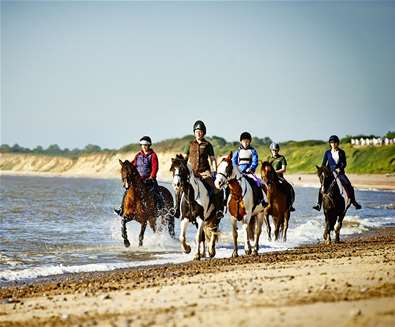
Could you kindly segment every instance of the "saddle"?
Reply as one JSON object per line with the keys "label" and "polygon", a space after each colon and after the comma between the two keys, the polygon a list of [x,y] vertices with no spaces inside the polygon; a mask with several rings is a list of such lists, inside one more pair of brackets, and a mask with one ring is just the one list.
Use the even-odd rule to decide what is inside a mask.
{"label": "saddle", "polygon": [[260,204],[264,199],[263,188],[258,186],[255,180],[247,175],[244,175],[244,176],[249,183],[253,191],[253,197],[254,203],[253,210],[255,210],[256,206]]}

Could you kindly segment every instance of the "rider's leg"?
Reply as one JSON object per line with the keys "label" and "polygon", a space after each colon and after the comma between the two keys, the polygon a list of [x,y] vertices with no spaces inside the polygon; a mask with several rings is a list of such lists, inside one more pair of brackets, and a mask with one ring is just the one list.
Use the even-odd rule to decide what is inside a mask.
{"label": "rider's leg", "polygon": [[321,210],[322,198],[321,190],[319,190],[318,196],[318,200],[316,205],[312,207],[316,210],[319,211]]}
{"label": "rider's leg", "polygon": [[118,215],[122,217],[124,212],[124,203],[127,192],[127,190],[124,191],[126,192],[124,192],[120,208],[118,209],[114,209],[114,212]]}
{"label": "rider's leg", "polygon": [[357,209],[361,209],[361,205],[356,201],[355,196],[354,188],[353,187],[347,176],[344,174],[338,174],[338,177],[346,191],[348,196],[349,197],[351,202],[354,206]]}

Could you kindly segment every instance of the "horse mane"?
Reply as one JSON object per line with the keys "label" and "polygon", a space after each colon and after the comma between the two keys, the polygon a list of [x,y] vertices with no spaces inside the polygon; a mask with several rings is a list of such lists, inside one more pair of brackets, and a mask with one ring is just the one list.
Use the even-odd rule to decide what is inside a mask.
{"label": "horse mane", "polygon": [[269,167],[268,174],[269,175],[267,175],[270,180],[272,180],[277,183],[278,181],[279,183],[279,178],[277,173],[274,169],[274,168],[271,163],[267,161],[263,161],[261,165],[261,171],[267,170],[266,169],[266,167]]}

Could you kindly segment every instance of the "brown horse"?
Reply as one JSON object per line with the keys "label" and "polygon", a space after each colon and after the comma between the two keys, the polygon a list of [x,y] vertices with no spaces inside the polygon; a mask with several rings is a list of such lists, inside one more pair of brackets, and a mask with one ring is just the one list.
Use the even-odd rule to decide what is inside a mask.
{"label": "brown horse", "polygon": [[121,175],[123,186],[127,190],[124,199],[122,218],[122,235],[125,247],[129,247],[130,243],[127,237],[126,224],[128,222],[134,220],[141,224],[141,228],[139,236],[139,246],[143,246],[144,233],[148,222],[154,233],[157,229],[156,221],[158,216],[162,217],[161,225],[167,223],[168,225],[169,234],[174,238],[174,204],[172,195],[168,189],[162,186],[159,186],[159,192],[163,199],[164,205],[165,217],[163,217],[163,213],[158,209],[156,197],[148,188],[142,179],[136,168],[127,159],[123,162],[119,160],[121,167]]}
{"label": "brown horse", "polygon": [[282,240],[286,242],[286,237],[290,215],[290,209],[287,189],[285,184],[280,182],[279,178],[271,163],[264,161],[261,164],[261,176],[267,186],[267,196],[269,205],[265,209],[265,220],[267,228],[268,240],[271,241],[271,230],[269,218],[269,214],[273,217],[274,227],[275,225],[274,233],[276,242],[278,240],[280,229],[282,229]]}

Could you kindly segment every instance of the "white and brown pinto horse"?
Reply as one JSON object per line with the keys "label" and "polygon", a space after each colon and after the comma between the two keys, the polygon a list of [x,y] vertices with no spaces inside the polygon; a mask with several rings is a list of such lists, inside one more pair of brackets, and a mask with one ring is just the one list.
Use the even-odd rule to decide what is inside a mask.
{"label": "white and brown pinto horse", "polygon": [[[231,218],[234,249],[231,257],[238,257],[238,252],[237,239],[238,235],[237,230],[237,221],[241,222],[245,233],[244,248],[247,255],[251,254],[256,255],[258,254],[259,246],[259,240],[262,229],[262,226],[264,218],[264,207],[262,203],[254,203],[254,192],[252,187],[246,176],[241,173],[238,167],[233,165],[232,160],[232,151],[227,157],[223,158],[219,165],[218,165],[215,185],[218,189],[222,189],[228,185],[230,189],[230,195],[227,203],[227,207]],[[252,252],[250,241],[254,241]]]}
{"label": "white and brown pinto horse", "polygon": [[215,256],[215,244],[217,236],[219,222],[216,217],[215,207],[210,199],[208,190],[200,178],[194,175],[191,167],[186,161],[182,155],[177,155],[176,158],[172,158],[172,164],[170,170],[173,174],[172,184],[176,193],[182,192],[181,198],[177,195],[176,207],[180,209],[181,214],[180,221],[180,239],[182,250],[186,253],[190,253],[191,249],[186,240],[186,236],[187,228],[190,222],[197,225],[196,240],[196,252],[194,256],[195,261],[205,256],[205,241],[209,241],[208,251],[211,258]]}

